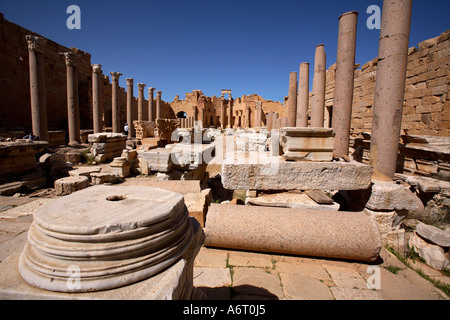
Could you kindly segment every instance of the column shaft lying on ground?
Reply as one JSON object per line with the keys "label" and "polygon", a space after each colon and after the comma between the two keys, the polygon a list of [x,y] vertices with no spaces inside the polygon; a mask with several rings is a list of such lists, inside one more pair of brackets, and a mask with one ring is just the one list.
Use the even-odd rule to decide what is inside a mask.
{"label": "column shaft lying on ground", "polygon": [[248,250],[279,253],[365,261],[372,261],[377,258],[382,246],[381,236],[378,227],[370,218],[361,212],[339,212],[334,211],[260,207],[229,205],[212,204],[207,215],[205,232],[206,238],[205,245],[209,246],[242,250]]}

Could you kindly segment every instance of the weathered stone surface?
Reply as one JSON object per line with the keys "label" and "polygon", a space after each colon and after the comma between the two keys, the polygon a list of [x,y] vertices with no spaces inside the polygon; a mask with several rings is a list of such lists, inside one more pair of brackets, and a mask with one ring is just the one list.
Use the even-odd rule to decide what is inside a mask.
{"label": "weathered stone surface", "polygon": [[205,225],[206,215],[208,208],[212,201],[211,189],[205,189],[198,193],[189,193],[184,195],[184,200],[190,216],[195,218],[200,224],[203,228]]}
{"label": "weathered stone surface", "polygon": [[337,203],[333,202],[329,205],[323,205],[319,204],[313,200],[306,194],[294,193],[282,192],[284,193],[279,193],[263,195],[256,197],[248,197],[246,201],[248,204],[262,206],[274,207],[297,208],[309,209],[324,210],[333,210],[338,211],[341,206]]}
{"label": "weathered stone surface", "polygon": [[35,154],[42,152],[48,145],[46,141],[41,141],[19,140],[16,142],[0,142],[0,176],[12,176],[30,173],[37,171],[37,163]]}
{"label": "weathered stone surface", "polygon": [[450,247],[450,230],[448,230],[444,231],[433,226],[424,224],[425,223],[419,223],[416,228],[416,231],[421,237],[433,242],[433,243],[442,247]]}
{"label": "weathered stone surface", "polygon": [[424,259],[428,265],[437,270],[441,270],[450,269],[450,262],[445,254],[444,250],[439,246],[429,243],[422,239],[417,233],[413,233],[409,239],[409,243],[410,247],[414,247],[418,253],[420,257]]}
{"label": "weathered stone surface", "polygon": [[277,157],[272,164],[234,163],[224,163],[222,169],[222,181],[224,188],[232,190],[306,190],[310,189],[315,190],[351,190],[366,189],[370,187],[372,170],[371,166],[355,162],[348,163],[340,162],[332,162],[328,163],[320,162],[289,162]]}
{"label": "weathered stone surface", "polygon": [[294,160],[325,161],[332,161],[333,155],[334,138],[335,134],[333,129],[323,128],[282,128],[280,131],[280,143],[284,153],[283,157],[288,160]]}
{"label": "weathered stone surface", "polygon": [[89,166],[87,167],[79,167],[72,169],[74,170],[69,171],[69,175],[73,177],[78,176],[82,176],[89,177],[94,173],[98,173],[101,171],[101,167],[95,166]]}
{"label": "weathered stone surface", "polygon": [[280,208],[255,207],[251,206],[240,206],[212,204],[208,212],[205,231],[206,237],[205,245],[227,248],[314,256],[371,261],[377,258],[382,246],[382,242],[378,226],[362,212],[344,212]]}
{"label": "weathered stone surface", "polygon": [[262,152],[266,151],[267,134],[263,133],[258,133],[244,132],[236,135],[235,142],[237,151],[244,152],[251,152],[253,151]]}
{"label": "weathered stone surface", "polygon": [[190,170],[195,169],[199,167],[204,164],[211,162],[214,156],[215,148],[215,144],[190,144],[178,143],[176,144],[170,144],[165,146],[165,149],[169,150],[171,156],[171,160],[174,164],[174,168],[178,170]]}
{"label": "weathered stone surface", "polygon": [[[34,220],[29,232],[29,240],[19,260],[19,273],[30,284],[50,291],[67,292],[88,292],[116,288],[148,278],[173,265],[183,256],[192,264],[200,241],[196,241],[195,249],[190,247],[194,239],[194,229],[198,229],[189,218],[181,195],[152,187],[94,186],[89,190],[81,191],[72,195],[55,200],[40,208],[34,216]],[[67,286],[68,268],[75,263],[79,269],[81,280],[78,286]],[[189,282],[192,286],[192,272]]]}
{"label": "weathered stone surface", "polygon": [[59,179],[55,181],[54,185],[55,187],[55,191],[57,195],[68,195],[75,192],[86,188],[89,187],[89,178],[88,178],[84,176],[71,176],[73,177],[68,177]]}
{"label": "weathered stone surface", "polygon": [[372,186],[370,198],[365,205],[368,208],[372,210],[404,210],[412,212],[423,210],[423,205],[418,197],[413,194],[408,188],[394,182],[386,181],[374,181]]}
{"label": "weathered stone surface", "polygon": [[138,151],[139,157],[143,159],[147,164],[149,170],[152,171],[163,172],[167,172],[171,171],[174,167],[173,160],[172,162],[171,154],[170,150],[165,148],[159,148],[148,151]]}
{"label": "weathered stone surface", "polygon": [[97,173],[91,173],[90,178],[91,176],[91,182],[93,185],[97,185],[107,183],[113,183],[116,181],[117,177],[114,173],[106,172],[103,173],[99,172]]}

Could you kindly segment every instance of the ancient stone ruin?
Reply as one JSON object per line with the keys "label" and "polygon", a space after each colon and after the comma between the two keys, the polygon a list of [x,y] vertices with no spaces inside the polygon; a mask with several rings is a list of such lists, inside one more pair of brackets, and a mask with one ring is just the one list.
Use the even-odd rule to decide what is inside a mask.
{"label": "ancient stone ruin", "polygon": [[[319,43],[315,49],[315,61],[301,63],[297,72],[291,72],[284,102],[269,101],[256,93],[233,98],[231,89],[223,89],[218,97],[206,97],[200,89],[187,93],[184,100],[163,101],[161,88],[148,87],[149,99],[144,98],[145,83],[138,83],[138,98],[133,95],[133,78],[127,78],[127,91],[119,87],[120,72],[110,71],[112,84],[98,64],[91,64],[91,55],[80,50],[66,48],[1,18],[2,29],[16,31],[7,33],[20,44],[20,55],[28,55],[29,69],[22,72],[27,93],[10,91],[0,96],[0,108],[16,103],[18,112],[28,115],[19,121],[15,118],[0,120],[0,195],[18,197],[51,193],[52,200],[37,209],[24,247],[11,255],[15,270],[0,270],[11,276],[11,282],[0,279],[0,296],[9,298],[120,299],[131,297],[143,299],[190,299],[205,298],[193,285],[194,260],[202,246],[227,249],[374,263],[379,260],[381,250],[386,247],[402,255],[414,249],[434,270],[449,270],[450,174],[449,64],[450,31],[420,43],[418,48],[408,48],[412,1],[385,1],[378,57],[359,68],[355,63],[357,12],[344,13],[339,18],[337,62],[326,71],[326,47]],[[52,63],[64,72],[64,79],[49,72],[48,60],[56,58]],[[0,74],[7,78],[12,71],[2,64]],[[311,93],[309,89],[309,72],[314,74]]]}

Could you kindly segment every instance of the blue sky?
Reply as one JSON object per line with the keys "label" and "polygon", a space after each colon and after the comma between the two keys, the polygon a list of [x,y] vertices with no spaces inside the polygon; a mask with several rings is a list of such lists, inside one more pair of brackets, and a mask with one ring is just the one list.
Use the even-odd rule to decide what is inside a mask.
{"label": "blue sky", "polygon": [[[103,73],[109,75],[110,70],[121,72],[120,86],[126,87],[126,77],[135,78],[135,92],[137,92],[137,83],[143,83],[163,91],[163,100],[171,102],[176,94],[183,100],[185,93],[199,88],[208,96],[220,96],[221,89],[232,89],[234,98],[247,94],[257,93],[267,99],[282,101],[288,94],[289,71],[298,71],[300,62],[310,62],[311,87],[312,85],[315,45],[323,43],[327,54],[327,67],[336,62],[338,18],[344,12],[359,11],[356,57],[356,63],[364,64],[377,56],[379,30],[369,30],[365,24],[369,16],[366,12],[369,5],[382,6],[382,0],[324,0],[320,1],[286,0],[269,1],[263,0],[161,0],[97,1],[75,0],[44,1],[0,0],[0,10],[7,19],[63,45],[78,48],[91,54],[93,63],[103,64]],[[410,42],[410,46],[417,46],[418,42],[437,36],[450,27],[450,0],[414,0]],[[66,13],[67,6],[75,4],[81,8],[81,30],[69,30],[65,25],[70,15]],[[147,89],[144,96],[148,97]]]}

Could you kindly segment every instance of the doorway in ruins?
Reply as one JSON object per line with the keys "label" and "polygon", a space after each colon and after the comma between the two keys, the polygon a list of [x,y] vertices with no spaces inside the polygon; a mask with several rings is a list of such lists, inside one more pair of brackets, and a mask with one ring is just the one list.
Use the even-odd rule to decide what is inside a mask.
{"label": "doorway in ruins", "polygon": [[187,115],[187,113],[183,111],[181,111],[177,113],[176,117],[179,119],[186,119]]}

